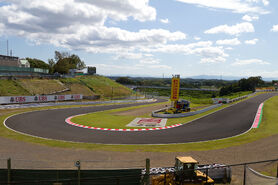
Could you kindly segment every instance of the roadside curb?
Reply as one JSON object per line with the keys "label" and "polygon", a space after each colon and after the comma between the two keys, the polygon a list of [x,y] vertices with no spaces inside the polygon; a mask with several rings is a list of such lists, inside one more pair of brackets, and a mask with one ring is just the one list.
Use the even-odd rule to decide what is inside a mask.
{"label": "roadside curb", "polygon": [[263,113],[263,109],[264,103],[261,103],[258,108],[254,121],[252,125],[252,128],[258,128],[261,122]]}
{"label": "roadside curb", "polygon": [[163,130],[177,127],[182,125],[184,124],[177,124],[169,126],[161,127],[148,128],[142,129],[119,129],[103,128],[87,126],[75,123],[71,121],[72,118],[80,115],[74,115],[76,116],[72,116],[65,119],[65,122],[69,124],[70,125],[82,128],[90,129],[94,130],[111,131],[129,132],[135,131],[139,132],[137,131],[148,131]]}

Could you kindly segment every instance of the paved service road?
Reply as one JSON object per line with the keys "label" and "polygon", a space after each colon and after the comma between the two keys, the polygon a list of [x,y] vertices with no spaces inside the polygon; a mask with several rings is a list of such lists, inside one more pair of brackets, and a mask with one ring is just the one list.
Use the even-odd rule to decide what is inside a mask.
{"label": "paved service road", "polygon": [[202,118],[187,124],[174,128],[163,130],[132,132],[119,132],[96,130],[81,128],[70,125],[64,122],[67,117],[79,114],[131,106],[131,104],[125,105],[98,106],[94,107],[73,108],[39,111],[20,114],[9,118],[6,122],[7,126],[17,131],[35,136],[59,140],[91,143],[114,144],[158,144],[181,143],[204,141],[208,140],[219,139],[234,136],[245,132],[251,127],[257,110],[260,103],[273,96],[278,94],[272,93],[267,94],[263,94],[234,105]]}

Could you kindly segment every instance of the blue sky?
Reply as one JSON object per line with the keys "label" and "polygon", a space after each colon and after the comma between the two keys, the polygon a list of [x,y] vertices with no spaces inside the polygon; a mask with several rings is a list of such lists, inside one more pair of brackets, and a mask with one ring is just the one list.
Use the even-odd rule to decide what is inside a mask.
{"label": "blue sky", "polygon": [[87,66],[96,66],[98,74],[107,75],[115,75],[152,76],[156,77],[169,76],[173,74],[179,74],[183,77],[202,75],[231,76],[261,76],[265,78],[278,78],[278,65],[276,61],[278,54],[276,48],[278,41],[278,1],[272,0],[145,0],[43,0],[8,0],[0,0],[0,54],[6,54],[6,40],[9,40],[9,48],[13,50],[13,54],[22,58],[27,57],[37,58],[46,61],[54,56],[54,50],[66,51],[80,56]]}

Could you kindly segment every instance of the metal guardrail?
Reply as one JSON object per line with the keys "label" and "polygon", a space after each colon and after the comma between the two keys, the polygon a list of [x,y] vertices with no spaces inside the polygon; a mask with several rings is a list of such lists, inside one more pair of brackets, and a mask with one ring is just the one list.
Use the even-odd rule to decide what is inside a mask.
{"label": "metal guardrail", "polygon": [[[133,89],[139,88],[143,88],[144,90],[144,88],[149,89],[149,88],[160,89],[171,89],[171,87],[159,86],[144,86],[128,85],[124,85],[127,87]],[[193,88],[182,88],[181,86],[180,90],[185,90],[200,91],[211,91],[216,92],[220,90],[216,89],[209,89]]]}

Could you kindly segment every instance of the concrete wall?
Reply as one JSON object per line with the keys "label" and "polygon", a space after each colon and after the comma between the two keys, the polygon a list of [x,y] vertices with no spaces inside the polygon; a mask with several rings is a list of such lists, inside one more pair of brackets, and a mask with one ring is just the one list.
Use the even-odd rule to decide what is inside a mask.
{"label": "concrete wall", "polygon": [[157,113],[159,112],[166,109],[166,108],[155,111],[152,112],[152,116],[154,117],[165,118],[178,118],[191,116],[205,112],[210,110],[221,106],[223,104],[215,104],[217,105],[213,105],[203,109],[197,111],[184,113],[176,114],[161,114]]}

